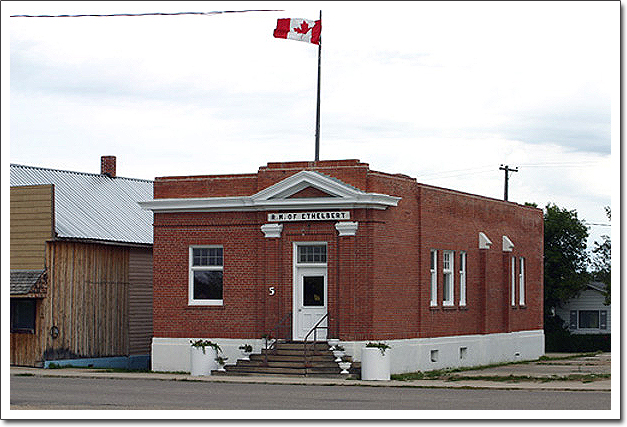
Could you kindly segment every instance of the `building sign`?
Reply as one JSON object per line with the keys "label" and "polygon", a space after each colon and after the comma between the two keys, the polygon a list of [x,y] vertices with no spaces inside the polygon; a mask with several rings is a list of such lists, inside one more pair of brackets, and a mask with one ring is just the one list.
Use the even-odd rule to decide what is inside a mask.
{"label": "building sign", "polygon": [[350,211],[312,211],[310,212],[302,212],[280,213],[268,213],[268,221],[319,221],[342,220],[350,220]]}

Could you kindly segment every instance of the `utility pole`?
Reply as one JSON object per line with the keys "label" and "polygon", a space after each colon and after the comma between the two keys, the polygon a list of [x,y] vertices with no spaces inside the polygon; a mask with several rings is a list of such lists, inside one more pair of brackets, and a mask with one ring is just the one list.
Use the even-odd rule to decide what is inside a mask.
{"label": "utility pole", "polygon": [[508,188],[509,172],[518,172],[518,168],[512,168],[510,169],[508,165],[503,166],[503,164],[501,164],[499,170],[503,170],[505,174],[504,189],[504,200],[508,202]]}

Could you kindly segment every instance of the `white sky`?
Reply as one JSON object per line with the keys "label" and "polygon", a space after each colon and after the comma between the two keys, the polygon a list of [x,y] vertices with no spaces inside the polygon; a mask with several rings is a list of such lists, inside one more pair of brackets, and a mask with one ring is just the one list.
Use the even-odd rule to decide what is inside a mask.
{"label": "white sky", "polygon": [[[503,164],[520,168],[510,179],[509,200],[519,202],[553,203],[576,211],[589,223],[607,223],[603,209],[619,185],[619,159],[610,152],[619,150],[619,2],[309,2],[24,2],[2,2],[2,33],[10,35],[10,58],[3,47],[3,132],[3,169],[11,163],[99,173],[100,155],[116,155],[118,176],[152,179],[156,176],[254,172],[267,162],[313,160],[316,94],[317,49],[315,45],[271,37],[278,17],[317,19],[322,8],[321,159],[357,158],[379,171],[408,174],[420,182],[497,198],[503,198]],[[9,14],[94,14],[233,10],[285,9],[281,11],[207,16],[182,16],[83,18],[8,18]],[[591,241],[610,228],[593,226]]]}

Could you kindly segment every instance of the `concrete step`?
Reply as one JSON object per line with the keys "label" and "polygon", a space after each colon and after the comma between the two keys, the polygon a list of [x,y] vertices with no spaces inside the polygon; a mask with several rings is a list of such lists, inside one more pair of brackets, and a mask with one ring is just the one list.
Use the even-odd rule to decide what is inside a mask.
{"label": "concrete step", "polygon": [[313,367],[309,368],[299,367],[291,367],[269,366],[265,367],[255,366],[246,366],[228,365],[225,366],[226,374],[232,373],[233,374],[240,374],[244,373],[253,374],[276,374],[301,376],[322,375],[339,375],[341,370],[337,367],[333,368],[321,368]]}
{"label": "concrete step", "polygon": [[[281,361],[279,360],[290,361],[295,361],[304,360],[304,354],[286,351],[274,353],[268,353],[268,360]],[[308,360],[321,361],[334,361],[335,357],[331,354],[308,354],[307,356]],[[252,354],[249,356],[250,360],[265,360],[265,354]]]}
{"label": "concrete step", "polygon": [[[303,342],[295,341],[287,341],[285,342],[279,342],[275,344],[277,349],[303,350],[304,346]],[[314,347],[313,343],[308,343],[307,347],[308,351],[313,349],[320,350],[329,350],[329,345],[325,342],[317,342]]]}
{"label": "concrete step", "polygon": [[330,378],[346,378],[351,375],[343,374],[309,373],[305,375],[289,373],[286,374],[273,372],[234,372],[216,371],[212,371],[212,376],[241,376],[280,377],[307,377]]}
{"label": "concrete step", "polygon": [[[268,355],[272,354],[288,356],[303,356],[304,352],[302,348],[300,349],[294,349],[278,348],[274,350],[269,350]],[[328,350],[317,350],[313,351],[309,350],[307,352],[308,355],[326,355],[333,358],[333,353]],[[265,348],[261,353],[262,355],[265,354]]]}
{"label": "concrete step", "polygon": [[[276,348],[268,351],[266,364],[266,350],[262,349],[261,353],[251,354],[248,361],[240,359],[233,365],[225,365],[225,371],[213,371],[218,375],[270,375],[293,376],[318,376],[339,378],[346,377],[348,374],[340,374],[341,371],[327,342],[318,342],[315,346],[309,345],[307,349],[307,368],[305,364],[305,350],[302,341],[281,341],[276,343]],[[351,367],[350,371],[354,376],[357,368]]]}
{"label": "concrete step", "polygon": [[[305,368],[305,364],[304,360],[294,361],[277,361],[268,359],[268,366],[273,367]],[[243,360],[238,360],[235,366],[242,367],[265,367],[265,361],[261,360],[251,360],[247,361]],[[338,365],[335,361],[310,361],[311,366],[317,368],[326,368],[337,369]]]}

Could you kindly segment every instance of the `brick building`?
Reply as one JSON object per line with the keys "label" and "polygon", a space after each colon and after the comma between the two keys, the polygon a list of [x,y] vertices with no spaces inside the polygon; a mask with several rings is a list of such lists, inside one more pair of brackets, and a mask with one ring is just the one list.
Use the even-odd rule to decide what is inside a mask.
{"label": "brick building", "polygon": [[391,347],[393,373],[537,358],[544,353],[543,320],[543,217],[540,209],[417,183],[409,176],[376,172],[357,160],[271,163],[252,174],[155,178],[153,200],[139,203],[154,212],[154,336],[152,346],[153,370],[189,370],[189,339],[202,338],[215,340],[235,361],[239,344],[250,343],[259,350],[262,335],[274,330],[274,337],[302,340],[317,322],[329,329],[319,329],[319,336],[339,339],[349,354],[359,361],[361,347],[368,341],[386,341]]}

